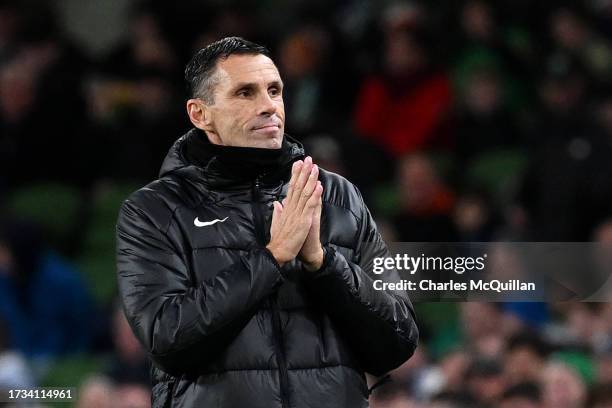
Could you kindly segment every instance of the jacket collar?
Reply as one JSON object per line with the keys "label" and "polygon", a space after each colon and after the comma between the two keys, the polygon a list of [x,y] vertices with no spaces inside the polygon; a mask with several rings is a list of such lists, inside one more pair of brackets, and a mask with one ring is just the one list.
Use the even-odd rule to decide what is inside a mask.
{"label": "jacket collar", "polygon": [[[302,144],[288,135],[284,135],[281,151],[273,166],[253,166],[241,165],[233,157],[231,161],[224,158],[222,150],[208,141],[203,131],[193,128],[177,140],[170,149],[162,165],[159,175],[161,177],[174,174],[193,180],[203,181],[208,187],[219,188],[232,188],[250,185],[257,179],[264,185],[275,185],[282,181],[286,181],[290,178],[291,164],[295,161],[304,158],[304,149]],[[193,147],[197,144],[197,150]],[[197,157],[193,156],[196,151]]]}

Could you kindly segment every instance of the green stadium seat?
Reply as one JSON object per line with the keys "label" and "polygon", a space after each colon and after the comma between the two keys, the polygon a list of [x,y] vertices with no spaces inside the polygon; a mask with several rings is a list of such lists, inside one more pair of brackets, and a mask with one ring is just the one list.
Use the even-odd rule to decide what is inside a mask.
{"label": "green stadium seat", "polygon": [[41,225],[46,231],[52,244],[64,248],[71,239],[76,227],[82,223],[80,215],[83,203],[80,191],[76,188],[56,183],[44,183],[23,187],[14,192],[8,197],[6,210],[13,217],[33,221]]}
{"label": "green stadium seat", "polygon": [[85,249],[87,252],[96,251],[95,252],[112,250],[114,254],[115,237],[115,227],[119,209],[123,201],[128,197],[130,193],[136,190],[138,186],[131,184],[106,184],[97,187],[93,195],[91,213],[91,220],[88,232],[85,239]]}
{"label": "green stadium seat", "polygon": [[130,184],[105,184],[97,187],[93,195],[91,207],[91,219],[86,234],[82,252],[79,258],[78,264],[85,274],[89,282],[92,292],[97,300],[102,303],[112,302],[117,292],[116,282],[115,249],[115,228],[119,209],[122,203],[138,186]]}
{"label": "green stadium seat", "polygon": [[93,295],[99,304],[109,304],[115,298],[117,291],[115,256],[114,251],[108,251],[101,253],[91,253],[82,255],[77,261],[77,265],[84,274]]}
{"label": "green stadium seat", "polygon": [[95,356],[84,354],[72,356],[58,359],[52,362],[46,370],[46,373],[41,380],[41,386],[48,387],[78,387],[84,379],[86,379],[89,375],[102,372],[107,364],[107,358],[103,356]]}

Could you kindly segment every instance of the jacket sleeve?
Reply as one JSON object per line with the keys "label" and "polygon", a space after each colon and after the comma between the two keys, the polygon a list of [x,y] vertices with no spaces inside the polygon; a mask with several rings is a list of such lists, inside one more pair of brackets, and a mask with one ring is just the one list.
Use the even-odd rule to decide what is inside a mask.
{"label": "jacket sleeve", "polygon": [[[375,257],[390,257],[388,249],[378,231],[369,211],[357,190],[361,207],[358,211],[363,215],[357,247],[357,252],[360,259],[359,264],[351,262],[329,245],[325,246],[325,260],[321,269],[308,276],[306,280],[309,291],[324,308],[345,339],[357,353],[365,371],[371,374],[380,375],[400,365],[411,357],[416,348],[418,340],[418,331],[413,307],[406,293],[402,291],[380,291],[374,289],[372,277],[365,271],[371,271]],[[376,278],[386,281],[400,281],[396,270],[384,272]]]}
{"label": "jacket sleeve", "polygon": [[166,235],[145,211],[127,199],[120,211],[117,226],[117,268],[120,297],[127,319],[139,340],[155,363],[166,372],[177,375],[201,368],[234,339],[255,313],[258,304],[275,290],[282,280],[278,265],[267,249],[254,247],[237,262],[223,270],[212,279],[195,286],[190,278],[191,274],[180,255]]}

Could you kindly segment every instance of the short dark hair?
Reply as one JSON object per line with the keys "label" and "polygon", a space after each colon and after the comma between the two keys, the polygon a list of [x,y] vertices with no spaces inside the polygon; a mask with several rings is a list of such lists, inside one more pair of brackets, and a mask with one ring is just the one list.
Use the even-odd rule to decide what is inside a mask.
{"label": "short dark hair", "polygon": [[532,351],[541,358],[544,359],[551,353],[552,349],[551,347],[536,331],[526,330],[517,333],[510,337],[507,343],[506,350],[510,352],[517,349],[526,348]]}
{"label": "short dark hair", "polygon": [[204,48],[200,49],[192,58],[187,65],[185,71],[185,80],[187,85],[189,96],[193,98],[201,98],[208,104],[214,104],[214,88],[217,82],[214,74],[216,69],[217,63],[220,59],[225,59],[234,54],[260,54],[271,57],[269,50],[264,46],[251,42],[240,37],[226,37],[210,44]]}
{"label": "short dark hair", "polygon": [[539,385],[534,382],[527,381],[525,382],[518,383],[507,388],[503,393],[501,399],[502,401],[509,400],[516,398],[526,399],[535,403],[541,402],[541,390]]}

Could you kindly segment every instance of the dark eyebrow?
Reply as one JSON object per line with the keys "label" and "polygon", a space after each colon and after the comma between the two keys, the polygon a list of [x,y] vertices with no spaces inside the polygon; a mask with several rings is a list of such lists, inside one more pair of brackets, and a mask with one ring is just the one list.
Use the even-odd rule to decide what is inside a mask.
{"label": "dark eyebrow", "polygon": [[255,88],[256,86],[256,84],[251,82],[240,82],[242,83],[238,83],[233,89],[233,91],[236,91],[244,88],[249,89]]}
{"label": "dark eyebrow", "polygon": [[279,88],[282,88],[284,84],[283,83],[281,80],[275,80],[270,83],[271,86],[275,86]]}
{"label": "dark eyebrow", "polygon": [[[237,91],[241,89],[251,89],[255,88],[258,84],[251,82],[240,82],[233,88],[233,92]],[[269,86],[275,86],[281,88],[283,87],[283,82],[280,80],[275,80],[271,82],[270,82]]]}

